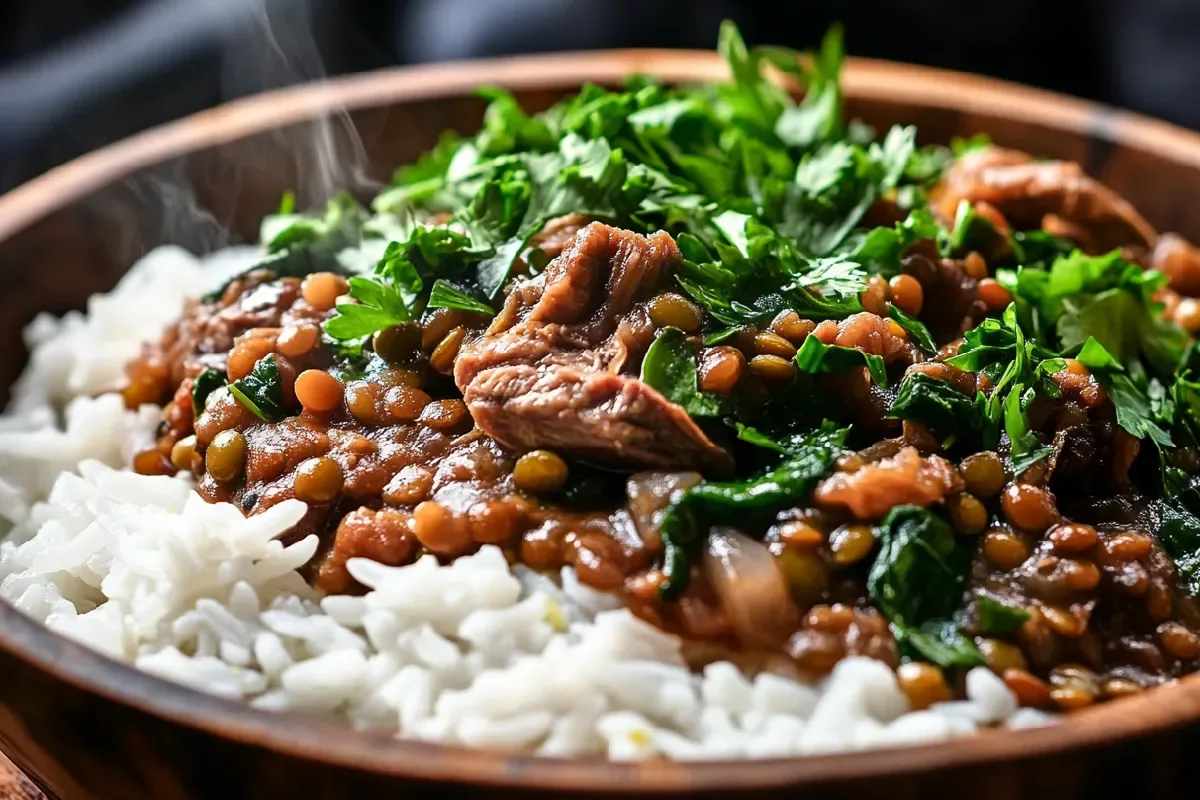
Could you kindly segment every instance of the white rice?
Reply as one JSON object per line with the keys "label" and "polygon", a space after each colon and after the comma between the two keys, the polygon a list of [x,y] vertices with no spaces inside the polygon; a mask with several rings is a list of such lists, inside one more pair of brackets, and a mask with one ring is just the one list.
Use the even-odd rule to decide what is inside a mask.
{"label": "white rice", "polygon": [[554,579],[509,564],[494,546],[441,567],[432,556],[398,569],[354,558],[348,568],[370,591],[364,596],[317,596],[296,572],[316,551],[314,536],[284,548],[278,540],[305,512],[295,499],[247,519],[232,505],[204,503],[185,478],[143,477],[124,469],[137,449],[152,440],[158,409],[125,410],[117,395],[87,396],[115,385],[126,361],[178,314],[184,302],[246,264],[254,251],[229,251],[202,261],[177,248],[165,247],[146,255],[110,295],[92,298],[86,315],[36,319],[26,334],[34,353],[8,413],[0,419],[0,536],[0,596],[61,634],[162,677],[266,709],[302,711],[396,732],[401,737],[563,756],[602,754],[614,759],[760,758],[941,741],[999,724],[1026,727],[1048,723],[1051,716],[1016,707],[1014,696],[994,674],[980,667],[967,675],[967,699],[912,712],[889,667],[867,658],[845,658],[827,679],[811,684],[771,673],[747,676],[730,662],[712,663],[698,676],[684,666],[679,640],[633,617],[614,598],[583,587],[568,568]]}

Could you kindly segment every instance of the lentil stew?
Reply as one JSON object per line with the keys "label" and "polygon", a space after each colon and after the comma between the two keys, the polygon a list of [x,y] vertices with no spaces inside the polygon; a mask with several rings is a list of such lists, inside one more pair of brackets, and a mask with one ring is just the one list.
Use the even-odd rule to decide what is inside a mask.
{"label": "lentil stew", "polygon": [[[1174,235],[1159,235],[1132,207],[1068,163],[1043,161],[978,140],[918,147],[911,127],[876,136],[841,118],[836,31],[815,58],[780,60],[780,50],[749,50],[730,26],[721,36],[733,83],[676,89],[637,79],[621,92],[591,87],[536,117],[496,90],[480,133],[446,140],[365,207],[337,197],[321,215],[279,214],[262,264],[195,305],[128,367],[127,404],[164,404],[159,443],[134,459],[139,473],[192,472],[205,499],[234,502],[251,515],[294,496],[310,506],[294,537],[317,533],[324,547],[308,578],[323,592],[355,590],[345,562],[356,555],[401,565],[427,553],[450,560],[492,543],[535,570],[573,566],[584,584],[619,594],[633,613],[688,640],[746,660],[784,655],[797,670],[821,675],[846,655],[870,655],[892,665],[916,709],[953,695],[960,670],[985,663],[1026,705],[1070,710],[1167,682],[1200,666],[1200,607],[1195,604],[1200,413],[1195,342],[1200,252]],[[797,71],[807,91],[799,104],[761,74],[767,62]]]}

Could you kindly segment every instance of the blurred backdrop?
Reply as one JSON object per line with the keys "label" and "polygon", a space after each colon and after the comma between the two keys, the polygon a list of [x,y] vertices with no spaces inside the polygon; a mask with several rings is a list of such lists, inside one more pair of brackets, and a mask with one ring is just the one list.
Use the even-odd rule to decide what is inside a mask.
{"label": "blurred backdrop", "polygon": [[849,53],[965,70],[1027,83],[1131,108],[1200,129],[1200,0],[1007,0],[999,4],[957,0],[810,0],[790,4],[761,0],[52,0],[0,0],[0,192],[66,160],[145,128],[234,97],[300,81],[388,65],[550,50],[646,46],[712,49],[720,20],[734,18],[749,42],[811,47],[834,20],[845,23]]}

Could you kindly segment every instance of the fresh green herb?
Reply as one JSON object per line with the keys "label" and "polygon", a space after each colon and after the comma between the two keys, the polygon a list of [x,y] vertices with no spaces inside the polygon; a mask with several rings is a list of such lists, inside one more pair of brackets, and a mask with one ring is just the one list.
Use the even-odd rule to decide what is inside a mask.
{"label": "fresh green herb", "polygon": [[959,158],[973,152],[986,149],[990,147],[992,143],[990,136],[985,133],[978,133],[966,138],[956,137],[952,139],[950,148],[954,156]]}
{"label": "fresh green herb", "polygon": [[[844,61],[843,30],[835,24],[825,36],[819,53],[813,60],[812,69],[803,76],[806,84],[806,92],[803,100],[798,106],[790,107],[780,114],[775,124],[775,133],[785,145],[802,150],[810,150],[823,143],[835,141],[844,135],[845,125],[842,111],[843,101],[839,77]],[[775,59],[777,65],[783,59]]]}
{"label": "fresh green herb", "polygon": [[490,306],[442,279],[434,281],[427,308],[443,308],[459,310],[494,316],[496,311]]}
{"label": "fresh green herb", "polygon": [[913,211],[903,220],[892,227],[877,227],[861,236],[861,242],[846,255],[849,260],[859,263],[869,271],[889,277],[899,274],[901,270],[901,260],[907,250],[917,242],[925,240],[936,240],[940,229],[928,210],[922,208]]}
{"label": "fresh green herb", "polygon": [[984,447],[995,447],[999,440],[999,432],[1002,428],[1009,438],[1014,470],[1019,474],[1052,452],[1050,447],[1042,445],[1029,427],[1026,412],[1030,404],[1037,395],[1056,397],[1060,392],[1049,376],[1065,367],[1063,360],[1031,339],[1027,339],[1018,321],[1015,304],[1008,307],[1000,320],[988,318],[967,333],[958,354],[945,361],[948,365],[968,371],[990,373],[996,376],[991,393],[980,402],[984,420]]}
{"label": "fresh green herb", "polygon": [[229,384],[230,392],[239,402],[259,419],[265,422],[276,422],[286,417],[288,413],[283,400],[283,392],[279,369],[274,354],[270,354],[257,361],[249,375]]}
{"label": "fresh green herb", "polygon": [[1160,418],[1154,409],[1148,393],[1148,381],[1139,386],[1113,354],[1096,339],[1089,337],[1081,349],[1077,357],[1105,386],[1115,406],[1118,425],[1138,439],[1148,439],[1161,447],[1173,447],[1174,443],[1169,431],[1160,426]]}
{"label": "fresh green herb", "polygon": [[795,357],[795,363],[802,372],[813,374],[842,373],[858,367],[866,367],[873,381],[879,385],[887,385],[886,367],[882,356],[867,353],[861,349],[825,344],[814,336],[807,336]]}
{"label": "fresh green herb", "polygon": [[1165,283],[1164,276],[1126,261],[1118,252],[1092,257],[1075,250],[1070,255],[1058,257],[1047,270],[1025,267],[1015,271],[1001,270],[996,278],[1014,295],[1020,321],[1033,335],[1066,353],[1074,352],[1090,338],[1095,339],[1124,366],[1141,357],[1159,374],[1169,375],[1179,362],[1187,345],[1187,335],[1180,327],[1161,318],[1163,307],[1152,297]]}
{"label": "fresh green herb", "polygon": [[976,624],[979,634],[986,636],[1005,635],[1015,632],[1026,621],[1030,618],[1029,612],[1019,607],[1008,605],[986,595],[980,595],[976,600],[975,604],[977,616]]}
{"label": "fresh green herb", "polygon": [[892,509],[878,526],[879,552],[868,574],[868,593],[888,620],[897,643],[904,653],[929,660],[943,667],[972,667],[983,663],[982,656],[951,620],[962,599],[970,562],[970,554],[948,524],[928,510],[914,506],[899,506]]}
{"label": "fresh green herb", "polygon": [[665,550],[663,571],[666,579],[660,586],[660,594],[666,599],[677,598],[686,588],[689,577],[689,559],[713,525],[732,522],[743,523],[755,517],[769,516],[787,505],[806,500],[821,477],[829,471],[840,454],[848,431],[827,425],[797,441],[789,449],[793,454],[776,467],[757,477],[743,481],[702,483],[680,494],[664,512],[661,529]]}
{"label": "fresh green herb", "polygon": [[724,399],[719,396],[702,392],[698,388],[696,355],[686,342],[686,334],[678,328],[668,327],[663,329],[648,349],[642,363],[641,380],[659,391],[670,401],[682,407],[692,416],[719,416],[725,409]]}
{"label": "fresh green herb", "polygon": [[204,410],[207,398],[212,392],[226,384],[226,377],[222,372],[206,367],[195,379],[192,390],[192,403],[195,417],[199,417]]}

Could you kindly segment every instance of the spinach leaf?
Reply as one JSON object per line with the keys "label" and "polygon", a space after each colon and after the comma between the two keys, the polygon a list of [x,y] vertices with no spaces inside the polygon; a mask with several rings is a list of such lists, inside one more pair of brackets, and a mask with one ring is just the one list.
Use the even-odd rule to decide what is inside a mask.
{"label": "spinach leaf", "polygon": [[1157,537],[1167,555],[1171,557],[1179,573],[1182,583],[1192,595],[1200,594],[1200,520],[1195,511],[1179,498],[1169,498],[1163,502],[1161,509],[1161,524]]}
{"label": "spinach leaf", "polygon": [[980,404],[976,399],[966,396],[948,382],[936,379],[924,373],[914,373],[906,376],[901,383],[899,391],[886,416],[890,419],[901,419],[919,422],[945,438],[966,439],[977,439],[982,433],[984,422]]}
{"label": "spinach leaf", "polygon": [[287,416],[288,412],[284,405],[281,378],[274,354],[270,354],[258,360],[249,375],[229,384],[229,390],[238,401],[259,419],[265,422],[276,422]]}
{"label": "spinach leaf", "polygon": [[426,308],[446,308],[484,314],[490,317],[495,315],[495,309],[441,278],[434,282]]}
{"label": "spinach leaf", "polygon": [[678,597],[688,586],[690,557],[703,540],[710,526],[725,523],[744,523],[755,518],[768,517],[786,506],[806,500],[822,476],[828,472],[842,451],[848,429],[837,429],[827,423],[816,431],[795,440],[789,449],[793,454],[777,466],[757,477],[742,481],[701,483],[679,494],[664,512],[661,531],[665,549],[663,571],[666,579],[660,586],[660,594],[666,601]]}
{"label": "spinach leaf", "polygon": [[950,620],[963,598],[971,556],[947,523],[926,509],[914,506],[898,506],[890,511],[877,528],[880,549],[868,575],[867,592],[888,619],[898,645],[907,655],[923,657],[943,667],[969,667],[983,664],[983,657]]}
{"label": "spinach leaf", "polygon": [[656,389],[670,401],[682,407],[692,416],[718,416],[724,412],[724,397],[702,392],[698,388],[696,357],[693,349],[687,345],[685,332],[677,328],[668,327],[663,329],[648,349],[643,359],[640,378],[643,382]]}
{"label": "spinach leaf", "polygon": [[895,305],[889,303],[888,308],[889,317],[894,320],[923,351],[930,354],[935,354],[938,349],[927,327],[919,320],[911,316]]}
{"label": "spinach leaf", "polygon": [[1015,632],[1030,616],[1029,612],[1022,608],[1008,605],[986,595],[981,595],[976,598],[975,604],[977,617],[976,624],[979,634],[984,636],[1005,635]]}
{"label": "spinach leaf", "polygon": [[204,411],[207,398],[212,392],[226,384],[226,377],[224,373],[210,368],[205,368],[195,379],[192,390],[192,400],[194,415],[197,419]]}
{"label": "spinach leaf", "polygon": [[852,369],[865,366],[874,382],[882,386],[887,384],[886,367],[882,356],[867,353],[861,349],[832,345],[826,345],[813,335],[807,336],[795,357],[795,363],[802,372],[813,374],[843,373]]}

